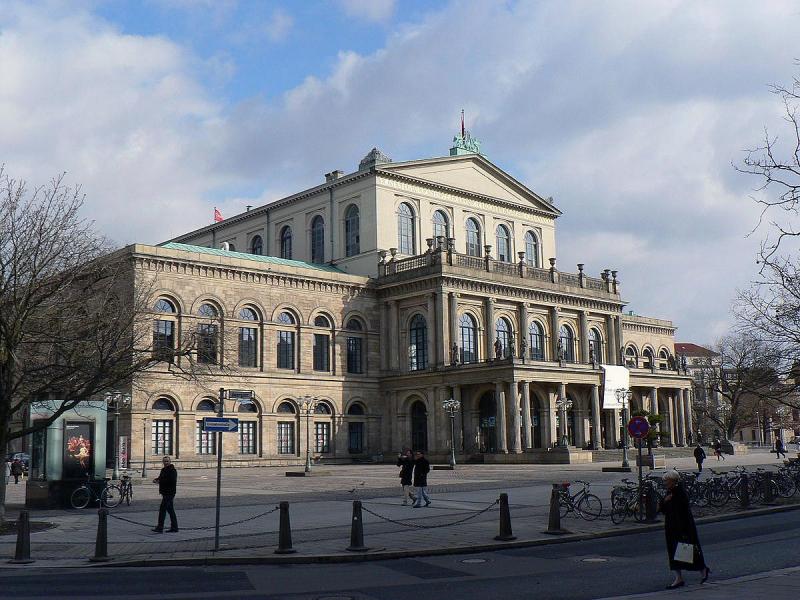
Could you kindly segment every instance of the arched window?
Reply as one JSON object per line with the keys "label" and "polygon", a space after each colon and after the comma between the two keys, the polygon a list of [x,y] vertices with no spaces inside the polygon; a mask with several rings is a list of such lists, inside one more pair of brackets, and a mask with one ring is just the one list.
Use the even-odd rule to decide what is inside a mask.
{"label": "arched window", "polygon": [[240,319],[250,321],[258,321],[258,317],[256,313],[253,309],[245,307],[240,310],[239,317]]}
{"label": "arched window", "polygon": [[496,321],[496,337],[500,342],[502,353],[501,355],[504,359],[510,355],[510,351],[513,333],[511,323],[506,319],[502,317]]}
{"label": "arched window", "polygon": [[645,348],[643,352],[643,368],[652,368],[654,362],[654,358],[653,351],[649,348]]}
{"label": "arched window", "polygon": [[157,411],[164,411],[175,412],[175,408],[173,404],[169,399],[165,398],[160,398],[155,401],[153,405],[152,410]]}
{"label": "arched window", "polygon": [[297,321],[291,313],[284,311],[279,314],[278,319],[278,325],[283,328],[278,330],[277,357],[277,367],[285,369],[295,369],[295,332],[293,327]]}
{"label": "arched window", "polygon": [[415,254],[414,214],[412,208],[406,203],[401,203],[398,208],[397,216],[398,228],[398,249],[400,253],[410,255]]}
{"label": "arched window", "polygon": [[411,321],[409,332],[409,370],[413,371],[427,369],[427,327],[425,318],[422,315],[416,314]]}
{"label": "arched window", "polygon": [[211,322],[202,322],[198,323],[196,337],[197,362],[204,364],[217,364],[218,360],[219,346],[218,325],[215,321],[219,316],[219,312],[212,304],[204,303],[199,308],[198,315],[211,320]]}
{"label": "arched window", "polygon": [[196,409],[196,412],[216,412],[216,407],[214,401],[208,399],[204,399],[199,402]]}
{"label": "arched window", "polygon": [[175,306],[170,301],[163,298],[161,298],[155,303],[154,310],[155,312],[164,313],[176,313]]}
{"label": "arched window", "polygon": [[324,221],[322,217],[318,215],[312,219],[311,226],[311,261],[314,263],[324,263]]}
{"label": "arched window", "polygon": [[315,332],[313,344],[313,370],[320,371],[326,372],[330,371],[330,335],[329,331],[331,327],[330,319],[323,315],[317,315],[314,320],[314,327],[325,328],[326,332]]}
{"label": "arched window", "polygon": [[559,328],[559,343],[561,347],[561,354],[564,360],[568,362],[575,362],[575,351],[574,334],[572,330],[568,325],[564,324]]}
{"label": "arched window", "polygon": [[476,219],[472,218],[468,218],[465,225],[466,233],[466,252],[468,256],[481,257],[482,255],[482,247],[481,242],[480,227]]}
{"label": "arched window", "polygon": [[635,347],[630,345],[625,348],[625,362],[627,367],[638,367],[638,355],[637,351]]}
{"label": "arched window", "polygon": [[539,254],[539,242],[536,233],[532,231],[528,231],[525,236],[525,256],[526,264],[531,267],[540,267]]}
{"label": "arched window", "polygon": [[364,407],[359,403],[353,403],[348,409],[347,414],[351,417],[356,417],[357,420],[350,420],[348,423],[348,452],[351,454],[359,454],[365,452],[365,424],[363,420],[365,413]]}
{"label": "arched window", "polygon": [[238,413],[258,413],[258,409],[257,405],[253,402],[245,402],[239,404],[238,409]]}
{"label": "arched window", "polygon": [[504,262],[511,262],[510,247],[510,237],[508,229],[502,224],[496,228],[496,238],[497,260]]}
{"label": "arched window", "polygon": [[445,212],[441,210],[436,210],[433,214],[433,237],[437,238],[441,236],[448,238],[450,237],[449,226],[449,221]]}
{"label": "arched window", "polygon": [[287,225],[282,228],[280,234],[280,257],[286,259],[292,259],[292,232],[291,227]]}
{"label": "arched window", "polygon": [[462,356],[460,360],[464,363],[468,363],[477,362],[478,358],[477,326],[475,320],[471,315],[464,313],[459,320],[461,347]]}
{"label": "arched window", "polygon": [[236,250],[234,243],[230,242],[228,242],[228,250],[232,252],[235,252]]}
{"label": "arched window", "polygon": [[532,321],[528,330],[529,336],[530,358],[533,360],[545,360],[545,348],[544,333],[542,325],[536,321]]}
{"label": "arched window", "polygon": [[599,330],[595,328],[590,328],[589,333],[589,339],[590,357],[586,357],[589,359],[593,358],[595,362],[599,363],[603,362],[602,347],[602,339]]}
{"label": "arched window", "polygon": [[295,318],[291,313],[284,311],[279,314],[278,318],[278,322],[282,324],[292,325],[295,324]]}
{"label": "arched window", "polygon": [[348,409],[347,414],[351,416],[361,416],[365,415],[365,410],[362,404],[356,402],[351,405]]}
{"label": "arched window", "polygon": [[324,402],[318,402],[315,407],[314,412],[315,414],[326,415],[331,415],[331,410],[329,405]]}
{"label": "arched window", "polygon": [[255,235],[252,239],[250,245],[250,252],[255,255],[263,255],[263,242],[261,236]]}
{"label": "arched window", "polygon": [[661,349],[659,353],[659,369],[664,370],[668,369],[669,363],[670,355],[669,351],[665,349]]}
{"label": "arched window", "polygon": [[158,313],[162,313],[163,317],[153,321],[153,357],[157,360],[168,362],[174,361],[175,342],[176,316],[177,312],[173,303],[163,298],[159,298],[154,306],[154,311]]}
{"label": "arched window", "polygon": [[314,320],[314,326],[326,328],[330,328],[330,322],[326,316],[322,315],[318,315]]}
{"label": "arched window", "polygon": [[354,256],[360,253],[360,223],[359,208],[355,205],[350,205],[345,212],[345,253],[347,257]]}
{"label": "arched window", "polygon": [[[258,328],[250,326],[239,327],[239,366],[253,368],[258,366]],[[259,321],[257,313],[251,308],[245,307],[240,310],[239,314],[239,318],[246,321]]]}
{"label": "arched window", "polygon": [[282,402],[277,409],[277,413],[284,414],[295,414],[296,410],[293,404],[289,402]]}
{"label": "arched window", "polygon": [[353,332],[359,332],[354,335],[350,333],[346,339],[346,367],[348,373],[359,374],[363,373],[364,369],[363,364],[364,357],[363,348],[363,336],[359,334],[364,330],[361,322],[357,319],[352,318],[347,321],[346,328]]}
{"label": "arched window", "polygon": [[277,448],[278,454],[287,455],[295,454],[296,423],[294,419],[296,412],[295,406],[290,402],[284,401],[278,406],[277,411],[279,415],[279,419],[283,418],[285,420],[278,420],[277,425]]}
{"label": "arched window", "polygon": [[151,453],[157,455],[171,455],[173,451],[174,423],[173,417],[175,412],[175,406],[171,400],[162,397],[157,399],[154,403],[152,409],[153,411],[161,414],[154,414],[151,419]]}

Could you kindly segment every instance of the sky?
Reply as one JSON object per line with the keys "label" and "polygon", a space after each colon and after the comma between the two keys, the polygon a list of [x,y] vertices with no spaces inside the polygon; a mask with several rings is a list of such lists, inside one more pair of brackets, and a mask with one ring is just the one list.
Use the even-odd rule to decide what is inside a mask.
{"label": "sky", "polygon": [[374,145],[397,161],[446,155],[464,108],[468,129],[480,139],[486,157],[543,196],[552,196],[563,215],[557,222],[558,268],[574,273],[580,261],[593,276],[605,268],[618,269],[624,297],[637,314],[670,319],[678,326],[677,340],[709,344],[729,329],[736,290],[747,286],[757,273],[756,251],[767,230],[757,229],[756,180],[733,169],[765,133],[786,134],[780,103],[769,87],[800,74],[800,4],[786,1],[498,1],[330,0],[290,2],[219,0],[61,1],[25,2],[0,0],[0,161],[9,175],[39,186],[62,172],[86,194],[85,216],[116,243],[156,243],[211,222],[215,205],[227,216],[321,183],[324,173],[338,168],[350,173]]}

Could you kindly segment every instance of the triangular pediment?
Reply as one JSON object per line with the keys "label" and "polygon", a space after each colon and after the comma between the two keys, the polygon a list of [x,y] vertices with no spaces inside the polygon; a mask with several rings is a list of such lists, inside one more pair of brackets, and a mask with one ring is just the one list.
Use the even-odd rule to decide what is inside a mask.
{"label": "triangular pediment", "polygon": [[558,216],[561,212],[544,199],[482,156],[477,154],[466,155],[384,164],[380,165],[380,170],[387,171],[478,194],[546,212]]}

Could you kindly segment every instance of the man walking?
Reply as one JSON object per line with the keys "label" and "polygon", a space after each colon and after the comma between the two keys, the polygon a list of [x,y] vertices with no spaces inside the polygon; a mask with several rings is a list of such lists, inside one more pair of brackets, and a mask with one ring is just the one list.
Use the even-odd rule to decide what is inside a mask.
{"label": "man walking", "polygon": [[427,492],[427,476],[430,471],[430,463],[425,457],[423,451],[416,451],[415,456],[413,476],[413,484],[417,491],[417,497],[413,508],[420,508],[424,498],[426,508],[431,502]]}
{"label": "man walking", "polygon": [[726,460],[722,452],[722,446],[720,441],[718,438],[713,441],[712,448],[713,448],[718,461],[721,459]]}
{"label": "man walking", "polygon": [[414,468],[414,459],[410,449],[405,449],[402,454],[398,455],[397,465],[400,469],[399,476],[401,480],[401,484],[403,491],[403,499],[402,504],[407,506],[410,497],[412,503],[417,499],[412,492],[412,476]]}
{"label": "man walking", "polygon": [[698,470],[698,476],[702,471],[702,466],[705,459],[706,455],[703,449],[699,443],[694,450],[694,456],[697,464]]}
{"label": "man walking", "polygon": [[786,457],[784,444],[780,438],[776,438],[775,447],[776,459],[779,459],[782,455],[785,460]]}
{"label": "man walking", "polygon": [[14,478],[14,483],[17,484],[19,483],[19,479],[23,474],[24,469],[21,460],[17,458],[13,460],[11,467],[11,474]]}
{"label": "man walking", "polygon": [[160,472],[159,476],[153,482],[159,484],[159,492],[162,497],[158,515],[158,524],[152,531],[158,533],[163,533],[166,514],[169,513],[171,526],[168,532],[178,532],[178,525],[173,503],[176,494],[177,480],[177,472],[169,456],[163,456],[163,467]]}

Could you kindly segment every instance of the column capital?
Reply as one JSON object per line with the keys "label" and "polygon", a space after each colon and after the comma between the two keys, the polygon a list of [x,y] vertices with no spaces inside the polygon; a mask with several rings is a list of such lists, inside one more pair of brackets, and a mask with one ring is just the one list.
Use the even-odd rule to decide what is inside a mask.
{"label": "column capital", "polygon": [[459,292],[453,291],[448,291],[449,296],[452,298],[459,298],[461,294]]}

